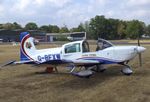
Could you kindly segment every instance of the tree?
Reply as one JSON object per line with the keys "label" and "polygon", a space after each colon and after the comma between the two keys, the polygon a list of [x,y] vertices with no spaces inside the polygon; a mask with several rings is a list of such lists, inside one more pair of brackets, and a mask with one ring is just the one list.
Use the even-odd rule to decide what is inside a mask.
{"label": "tree", "polygon": [[81,23],[80,23],[77,28],[73,28],[72,27],[71,32],[85,32],[84,25]]}
{"label": "tree", "polygon": [[106,38],[107,33],[106,35],[105,30],[107,21],[104,16],[96,16],[96,17],[91,19],[90,22],[90,34],[92,34],[92,37],[95,39],[99,38],[97,37]]}
{"label": "tree", "polygon": [[38,29],[45,32],[49,32],[49,26],[45,25],[42,26]]}
{"label": "tree", "polygon": [[59,33],[60,28],[56,25],[52,25],[51,28],[52,26],[51,31],[53,33]]}
{"label": "tree", "polygon": [[146,35],[150,36],[150,26],[149,24],[146,28]]}
{"label": "tree", "polygon": [[80,23],[78,27],[78,31],[80,32],[84,32],[85,30],[82,23]]}
{"label": "tree", "polygon": [[13,23],[14,29],[22,29],[21,25],[15,22]]}
{"label": "tree", "polygon": [[0,29],[3,29],[3,24],[0,24]]}
{"label": "tree", "polygon": [[76,27],[72,28],[69,30],[72,32],[78,32],[78,28],[74,28]]}
{"label": "tree", "polygon": [[138,38],[138,35],[140,37],[143,33],[144,35],[144,26],[145,24],[144,23],[137,20],[133,20],[127,23],[126,33],[128,38],[134,39]]}
{"label": "tree", "polygon": [[60,30],[58,26],[56,25],[52,25],[46,26],[48,25],[44,25],[40,27],[39,30],[49,33],[59,33],[59,29]]}
{"label": "tree", "polygon": [[61,28],[59,32],[61,33],[65,33],[69,32],[69,31],[66,25],[65,26]]}
{"label": "tree", "polygon": [[26,24],[25,27],[26,30],[37,30],[38,28],[37,24],[32,22],[30,22]]}
{"label": "tree", "polygon": [[118,37],[117,32],[117,28],[119,20],[115,19],[110,19],[112,18],[108,19],[107,19],[103,16],[96,16],[96,17],[91,19],[90,23],[90,27],[89,30],[91,35],[92,33],[91,37],[92,35],[94,39],[97,39],[98,37],[106,39],[117,39]]}
{"label": "tree", "polygon": [[10,30],[14,30],[14,25],[11,23],[5,23],[7,24],[3,24],[3,29]]}
{"label": "tree", "polygon": [[126,23],[122,21],[121,20],[118,24],[117,29],[117,33],[119,37],[119,39],[122,39],[126,37],[125,31],[126,27]]}
{"label": "tree", "polygon": [[89,21],[85,21],[83,24],[83,27],[86,33],[87,39],[92,39],[93,38],[91,33],[90,32],[90,23],[89,25],[90,22]]}
{"label": "tree", "polygon": [[15,22],[13,23],[0,24],[0,29],[13,30],[18,29],[22,29],[21,25]]}
{"label": "tree", "polygon": [[85,21],[85,23],[83,23],[83,27],[86,33],[87,32],[88,34],[90,26],[89,24],[89,21]]}
{"label": "tree", "polygon": [[107,19],[107,22],[105,28],[106,26],[105,31],[106,35],[107,33],[106,38],[109,39],[118,39],[119,37],[117,31],[119,20],[118,19],[114,19],[110,18],[111,19]]}

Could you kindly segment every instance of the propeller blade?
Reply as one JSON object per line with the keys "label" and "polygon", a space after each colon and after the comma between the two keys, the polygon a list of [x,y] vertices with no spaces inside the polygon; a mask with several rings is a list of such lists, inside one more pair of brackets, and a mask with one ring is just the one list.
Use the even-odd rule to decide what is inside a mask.
{"label": "propeller blade", "polygon": [[[139,54],[139,64],[141,68],[142,66],[142,56],[140,52]],[[140,37],[138,35],[138,46],[140,46]]]}
{"label": "propeller blade", "polygon": [[142,56],[140,52],[139,54],[139,62],[141,68],[142,66]]}
{"label": "propeller blade", "polygon": [[140,40],[138,36],[138,46],[140,46]]}

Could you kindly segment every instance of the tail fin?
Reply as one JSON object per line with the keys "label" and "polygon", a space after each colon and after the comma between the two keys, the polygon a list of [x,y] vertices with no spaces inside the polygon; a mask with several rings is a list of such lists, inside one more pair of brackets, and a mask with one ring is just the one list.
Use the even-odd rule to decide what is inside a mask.
{"label": "tail fin", "polygon": [[20,48],[20,60],[22,61],[33,60],[33,57],[31,57],[35,54],[36,50],[35,46],[33,42],[34,39],[31,37],[30,38],[30,34],[27,32],[22,32],[20,35],[20,39],[21,43]]}

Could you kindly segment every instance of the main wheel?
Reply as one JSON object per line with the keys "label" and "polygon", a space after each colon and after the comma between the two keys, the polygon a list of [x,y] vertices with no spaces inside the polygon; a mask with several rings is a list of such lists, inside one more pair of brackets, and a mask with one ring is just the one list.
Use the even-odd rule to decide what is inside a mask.
{"label": "main wheel", "polygon": [[102,72],[106,71],[106,68],[102,65],[96,65],[96,72]]}
{"label": "main wheel", "polygon": [[121,70],[121,71],[124,75],[128,75],[128,76],[134,73],[133,72],[131,69],[132,68],[126,67]]}

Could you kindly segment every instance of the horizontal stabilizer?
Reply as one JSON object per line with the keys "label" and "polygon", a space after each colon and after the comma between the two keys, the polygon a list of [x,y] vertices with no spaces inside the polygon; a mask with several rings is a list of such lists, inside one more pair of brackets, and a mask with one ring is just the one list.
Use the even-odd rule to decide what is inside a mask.
{"label": "horizontal stabilizer", "polygon": [[5,63],[1,66],[0,65],[0,69],[2,67],[4,67],[15,63],[15,60],[10,60],[12,61],[9,61]]}
{"label": "horizontal stabilizer", "polygon": [[0,68],[11,65],[16,65],[23,64],[36,63],[33,61],[29,61],[31,60],[27,61],[18,61],[12,60],[10,61],[9,61],[0,66]]}

